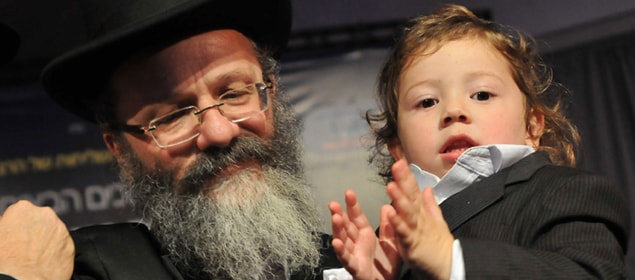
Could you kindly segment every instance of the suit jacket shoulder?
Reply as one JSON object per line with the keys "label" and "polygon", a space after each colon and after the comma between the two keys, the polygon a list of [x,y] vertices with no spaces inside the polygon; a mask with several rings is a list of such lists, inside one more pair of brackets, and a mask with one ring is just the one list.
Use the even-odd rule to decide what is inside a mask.
{"label": "suit jacket shoulder", "polygon": [[[122,280],[151,279],[155,280],[174,279],[183,280],[184,278],[174,266],[165,253],[161,251],[161,247],[145,225],[134,223],[122,223],[118,224],[89,226],[71,232],[76,247],[75,268],[73,274],[73,280],[105,279]],[[321,240],[320,252],[322,257],[320,267],[314,269],[313,274],[301,273],[292,276],[292,279],[322,279],[322,270],[330,268],[337,268],[341,266],[330,244],[332,238],[326,234],[320,234]]]}
{"label": "suit jacket shoulder", "polygon": [[556,278],[577,279],[588,278],[592,276],[605,279],[622,279],[625,273],[624,258],[629,230],[628,223],[628,208],[622,190],[606,178],[580,169],[552,165],[545,153],[536,152],[513,165],[472,185],[463,191],[449,198],[441,205],[444,216],[454,236],[460,240],[465,261],[466,275],[470,277],[490,279],[524,277],[539,279],[552,279]]}
{"label": "suit jacket shoulder", "polygon": [[122,223],[118,224],[91,226],[70,232],[76,247],[75,267],[72,279],[111,279],[115,280],[120,279],[124,280],[145,279],[182,279],[168,260],[166,262],[158,244],[145,225],[136,223]]}

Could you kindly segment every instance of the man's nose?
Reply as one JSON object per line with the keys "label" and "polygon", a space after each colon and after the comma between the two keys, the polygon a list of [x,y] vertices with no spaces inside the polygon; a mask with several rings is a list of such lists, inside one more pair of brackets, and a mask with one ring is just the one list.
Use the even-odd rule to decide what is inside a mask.
{"label": "man's nose", "polygon": [[228,146],[235,137],[239,136],[240,132],[240,128],[237,124],[230,121],[221,114],[217,107],[203,112],[201,117],[200,134],[196,140],[196,144],[200,150],[205,150],[211,147],[223,148]]}

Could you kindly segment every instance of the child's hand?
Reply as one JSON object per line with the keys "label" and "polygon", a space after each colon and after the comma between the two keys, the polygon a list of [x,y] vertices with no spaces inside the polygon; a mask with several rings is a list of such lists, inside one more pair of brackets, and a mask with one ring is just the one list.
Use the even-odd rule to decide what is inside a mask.
{"label": "child's hand", "polygon": [[403,260],[415,273],[419,273],[439,279],[449,279],[452,263],[452,253],[454,238],[450,231],[436,202],[431,188],[426,188],[422,193],[418,188],[415,178],[408,167],[406,161],[402,159],[396,162],[392,167],[392,174],[395,180],[387,185],[387,192],[391,199],[395,212],[386,213],[395,232],[399,253]]}
{"label": "child's hand", "polygon": [[[332,245],[338,257],[348,272],[356,279],[395,279],[399,272],[399,261],[390,226],[387,220],[387,212],[382,208],[382,217],[380,223],[380,239],[376,237],[374,229],[370,225],[357,200],[355,194],[352,190],[347,190],[345,194],[345,199],[347,207],[347,213],[344,213],[342,208],[338,202],[332,202],[328,205],[332,215],[332,222],[333,238]],[[384,207],[392,208],[389,205]]]}

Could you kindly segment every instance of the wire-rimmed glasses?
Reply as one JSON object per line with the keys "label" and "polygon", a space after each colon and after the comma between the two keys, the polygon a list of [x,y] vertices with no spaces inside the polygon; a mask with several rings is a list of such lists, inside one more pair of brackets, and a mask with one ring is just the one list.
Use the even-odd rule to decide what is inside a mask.
{"label": "wire-rimmed glasses", "polygon": [[268,107],[268,90],[271,86],[261,82],[256,82],[237,89],[231,89],[221,94],[218,99],[218,103],[200,109],[195,106],[190,106],[179,109],[158,117],[150,121],[147,126],[122,124],[116,124],[108,125],[107,128],[133,133],[139,133],[150,134],[157,145],[161,148],[166,148],[171,147],[185,143],[195,138],[200,135],[200,126],[202,123],[202,114],[206,111],[216,107],[222,115],[230,121],[236,123],[247,120],[252,117],[265,111]]}

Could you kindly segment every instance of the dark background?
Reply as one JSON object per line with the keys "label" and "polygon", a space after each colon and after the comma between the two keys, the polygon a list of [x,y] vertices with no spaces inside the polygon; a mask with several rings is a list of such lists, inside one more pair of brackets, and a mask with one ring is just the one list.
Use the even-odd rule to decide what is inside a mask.
{"label": "dark background", "polygon": [[[0,211],[17,199],[28,199],[42,205],[51,205],[70,228],[93,223],[104,223],[136,219],[121,196],[121,185],[118,181],[112,160],[104,146],[98,128],[60,109],[47,98],[38,82],[39,71],[50,60],[84,39],[82,20],[75,0],[0,0],[0,20],[14,27],[22,37],[21,48],[13,62],[0,69],[0,203]],[[373,106],[372,97],[375,75],[386,51],[400,26],[409,17],[435,10],[445,1],[401,0],[293,0],[294,9],[293,32],[283,63],[282,79],[305,126],[304,138],[307,148],[307,171],[325,215],[328,200],[342,200],[343,188],[355,188],[374,225],[378,218],[373,214],[386,199],[382,187],[364,162],[366,153],[361,142],[366,128],[358,114]],[[480,15],[501,23],[514,26],[533,35],[542,42],[544,56],[553,67],[556,80],[571,88],[573,98],[568,113],[582,133],[584,148],[580,167],[605,175],[621,186],[631,201],[635,201],[635,112],[635,0],[561,0],[547,1],[473,0],[452,2],[465,5]],[[635,268],[635,253],[631,249],[627,260],[630,269]]]}
{"label": "dark background", "polygon": [[[365,27],[393,21],[402,21],[406,18],[423,13],[427,13],[437,8],[443,3],[453,3],[462,4],[475,11],[487,11],[496,22],[515,26],[538,37],[547,39],[554,49],[595,40],[626,31],[635,29],[635,0],[556,0],[552,1],[532,0],[520,1],[498,0],[444,1],[417,0],[292,0],[294,13],[293,26],[296,37],[291,43],[291,47],[307,44],[301,35],[311,31],[315,35],[334,30],[339,30],[338,38],[347,37],[363,38],[368,34],[362,31]],[[83,39],[82,18],[77,9],[77,0],[0,0],[0,19],[14,27],[23,36],[23,44],[16,60],[24,63],[40,60],[46,61],[62,52]],[[319,46],[318,40],[313,40],[314,45]],[[350,36],[341,35],[347,32]]]}

